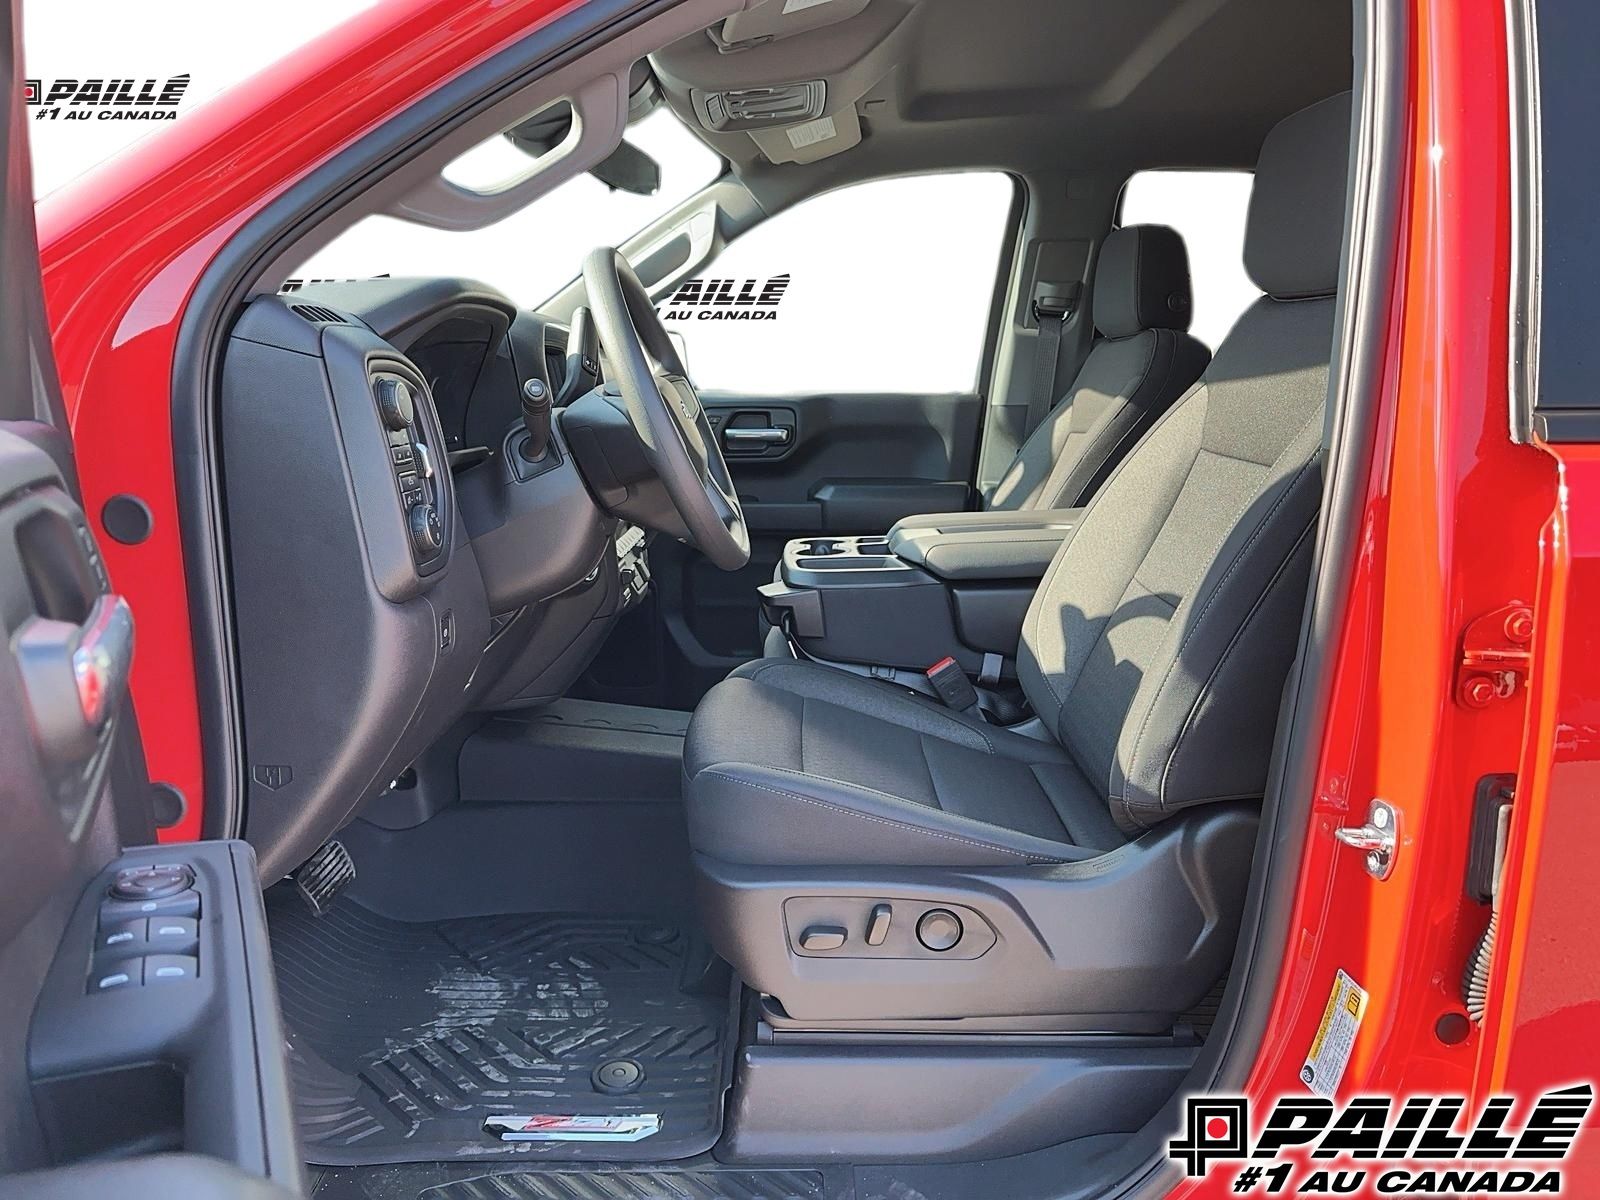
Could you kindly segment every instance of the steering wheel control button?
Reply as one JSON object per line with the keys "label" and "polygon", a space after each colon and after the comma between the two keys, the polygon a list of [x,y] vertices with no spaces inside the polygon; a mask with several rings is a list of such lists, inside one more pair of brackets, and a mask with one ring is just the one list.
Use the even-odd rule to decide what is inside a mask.
{"label": "steering wheel control button", "polygon": [[193,886],[194,873],[188,866],[180,865],[157,865],[128,868],[118,872],[110,888],[110,896],[116,900],[156,900],[176,894]]}
{"label": "steering wheel control button", "polygon": [[181,982],[196,979],[198,971],[198,959],[191,955],[157,954],[144,958],[143,983],[147,986],[158,983],[168,983]]}
{"label": "steering wheel control button", "polygon": [[928,950],[936,952],[948,951],[957,945],[963,935],[963,927],[959,918],[954,913],[941,909],[933,909],[924,913],[918,922],[916,930],[918,940]]}
{"label": "steering wheel control button", "polygon": [[100,911],[100,922],[104,929],[120,922],[131,921],[143,917],[198,917],[200,913],[200,896],[193,888],[175,894],[151,900],[125,900],[109,899],[102,903]]}
{"label": "steering wheel control button", "polygon": [[886,940],[892,920],[892,907],[888,904],[879,904],[874,906],[869,915],[865,937],[866,944],[871,947],[881,946]]}
{"label": "steering wheel control button", "polygon": [[409,512],[408,523],[412,546],[419,557],[428,558],[438,553],[444,544],[443,527],[436,508],[431,504],[423,503],[412,506]]}
{"label": "steering wheel control button", "polygon": [[847,930],[839,926],[815,925],[804,930],[799,939],[799,945],[802,950],[809,952],[824,952],[839,949],[847,939]]}
{"label": "steering wheel control button", "polygon": [[385,377],[377,380],[374,385],[374,393],[382,420],[389,429],[399,431],[411,426],[415,418],[415,410],[410,388],[403,380]]}
{"label": "steering wheel control button", "polygon": [[610,1095],[620,1095],[630,1093],[638,1089],[644,1080],[645,1074],[643,1067],[633,1059],[619,1059],[605,1062],[596,1067],[591,1076],[592,1085],[599,1092]]}

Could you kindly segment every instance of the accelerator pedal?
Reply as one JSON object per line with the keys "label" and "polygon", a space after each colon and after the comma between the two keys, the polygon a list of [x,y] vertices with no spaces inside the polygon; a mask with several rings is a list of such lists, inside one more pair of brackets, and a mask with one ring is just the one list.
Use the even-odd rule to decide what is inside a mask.
{"label": "accelerator pedal", "polygon": [[330,841],[324,845],[293,874],[292,878],[297,892],[315,917],[321,917],[329,910],[340,892],[355,878],[356,870],[351,857],[340,841]]}

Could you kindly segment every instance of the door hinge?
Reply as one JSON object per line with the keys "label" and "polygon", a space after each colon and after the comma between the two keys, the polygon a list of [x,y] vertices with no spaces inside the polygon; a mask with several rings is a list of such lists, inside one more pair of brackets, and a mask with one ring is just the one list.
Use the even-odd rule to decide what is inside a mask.
{"label": "door hinge", "polygon": [[1455,696],[1458,702],[1469,708],[1481,709],[1514,696],[1519,686],[1526,682],[1531,656],[1529,648],[1534,628],[1531,610],[1526,604],[1511,603],[1471,621],[1463,631],[1461,655],[1457,671]]}
{"label": "door hinge", "polygon": [[1365,852],[1365,867],[1370,876],[1380,881],[1387,879],[1392,872],[1398,845],[1400,817],[1398,810],[1382,799],[1372,799],[1370,805],[1366,824],[1358,827],[1345,827],[1334,830],[1334,835],[1340,843]]}

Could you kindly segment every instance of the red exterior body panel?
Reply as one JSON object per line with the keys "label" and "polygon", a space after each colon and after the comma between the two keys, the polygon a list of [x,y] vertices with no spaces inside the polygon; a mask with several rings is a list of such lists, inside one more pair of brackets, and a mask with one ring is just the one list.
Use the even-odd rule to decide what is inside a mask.
{"label": "red exterior body panel", "polygon": [[[1508,346],[1511,219],[1507,51],[1503,6],[1417,0],[1412,30],[1411,167],[1385,370],[1385,400],[1362,524],[1362,544],[1338,645],[1330,720],[1322,735],[1314,828],[1301,871],[1285,966],[1266,1039],[1245,1092],[1259,1116],[1276,1096],[1305,1093],[1298,1076],[1340,968],[1369,991],[1369,1008],[1338,1095],[1439,1093],[1467,1095],[1472,1112],[1489,1093],[1510,1090],[1524,1096],[1600,1074],[1596,1019],[1600,1014],[1600,941],[1573,935],[1594,925],[1594,877],[1582,861],[1600,841],[1600,808],[1592,802],[1600,779],[1600,638],[1592,621],[1558,626],[1560,602],[1574,603],[1582,579],[1600,612],[1600,560],[1578,565],[1571,538],[1558,539],[1574,510],[1587,515],[1589,557],[1600,555],[1600,458],[1587,458],[1585,506],[1576,510],[1572,476],[1560,511],[1557,463],[1539,448],[1514,445],[1509,437]],[[1463,1012],[1461,974],[1489,913],[1463,894],[1474,793],[1480,777],[1511,771],[1521,779],[1509,859],[1529,867],[1504,906],[1496,988],[1485,1027],[1450,1045],[1436,1032],[1439,1017]],[[1475,710],[1455,700],[1462,631],[1477,616],[1537,596],[1534,673],[1539,689]],[[1401,809],[1401,845],[1393,875],[1381,884],[1364,873],[1362,856],[1332,839],[1336,827],[1361,824],[1374,796]],[[1600,1144],[1590,1132],[1566,1173],[1568,1195],[1600,1194]],[[1173,1194],[1196,1197],[1229,1195],[1233,1172],[1220,1171]],[[1563,664],[1560,680],[1540,674],[1546,663]]]}
{"label": "red exterior body panel", "polygon": [[[1497,3],[1415,0],[1410,84],[1411,170],[1405,188],[1401,265],[1385,356],[1385,403],[1345,623],[1335,634],[1333,707],[1321,743],[1314,822],[1298,884],[1280,989],[1247,1093],[1257,1104],[1304,1089],[1297,1077],[1339,968],[1368,989],[1372,1001],[1340,1093],[1534,1091],[1599,1074],[1600,952],[1589,858],[1600,840],[1600,631],[1600,451],[1566,448],[1560,457],[1508,440],[1507,360],[1510,210],[1505,8]],[[169,394],[179,319],[199,277],[229,236],[287,186],[421,95],[549,19],[555,0],[389,0],[188,117],[39,209],[45,285],[89,513],[120,491],[142,496],[155,513],[155,534],[136,548],[104,540],[109,571],[140,621],[133,689],[153,777],[175,783],[190,800],[190,815],[170,836],[197,837],[202,796],[199,716],[174,484]],[[1460,972],[1488,914],[1463,896],[1463,876],[1474,785],[1485,773],[1520,774],[1501,950],[1486,1027],[1451,1046],[1435,1034],[1439,1017],[1461,1011]],[[1514,600],[1535,605],[1534,687],[1477,711],[1454,700],[1461,631],[1470,620]],[[1331,832],[1361,820],[1375,795],[1402,810],[1402,844],[1393,876],[1377,884]],[[1569,1195],[1600,1194],[1600,1141],[1595,1136],[1569,1176]],[[1225,1194],[1217,1175],[1174,1194]]]}

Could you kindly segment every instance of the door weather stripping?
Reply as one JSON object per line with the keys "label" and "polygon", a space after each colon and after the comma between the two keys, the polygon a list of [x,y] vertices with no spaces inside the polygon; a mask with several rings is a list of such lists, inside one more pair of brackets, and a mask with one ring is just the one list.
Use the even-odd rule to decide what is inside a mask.
{"label": "door weather stripping", "polygon": [[1392,805],[1380,799],[1370,801],[1367,823],[1359,827],[1346,827],[1335,830],[1333,835],[1343,844],[1366,852],[1365,864],[1367,872],[1376,880],[1385,881],[1392,872],[1398,843],[1399,813]]}
{"label": "door weather stripping", "polygon": [[537,1114],[533,1115],[496,1115],[485,1118],[483,1132],[504,1141],[617,1142],[636,1142],[660,1132],[661,1120],[659,1114],[605,1115],[578,1115]]}

